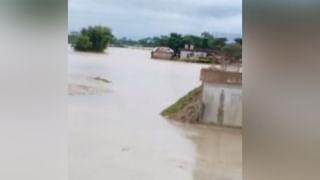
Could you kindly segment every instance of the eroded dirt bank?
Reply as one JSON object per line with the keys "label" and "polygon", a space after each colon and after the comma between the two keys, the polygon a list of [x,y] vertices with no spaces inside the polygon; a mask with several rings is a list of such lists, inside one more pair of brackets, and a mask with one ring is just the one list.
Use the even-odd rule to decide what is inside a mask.
{"label": "eroded dirt bank", "polygon": [[202,107],[201,97],[202,87],[197,87],[189,92],[178,100],[173,104],[168,107],[161,112],[161,115],[171,120],[174,120],[182,122],[191,123],[200,123],[200,122]]}

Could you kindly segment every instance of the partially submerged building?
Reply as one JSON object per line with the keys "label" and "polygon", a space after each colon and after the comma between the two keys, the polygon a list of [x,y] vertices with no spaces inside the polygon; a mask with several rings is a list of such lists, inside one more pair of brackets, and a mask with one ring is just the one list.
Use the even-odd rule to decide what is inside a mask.
{"label": "partially submerged building", "polygon": [[224,68],[226,69],[215,67],[210,68],[205,68],[201,70],[201,75],[202,85],[199,87],[194,89],[167,108],[163,110],[161,114],[167,118],[177,120],[182,122],[210,124],[227,127],[242,128],[242,73],[236,68]]}
{"label": "partially submerged building", "polygon": [[196,61],[207,58],[209,56],[210,52],[209,50],[201,49],[195,49],[193,45],[190,45],[186,44],[185,47],[186,48],[180,49],[180,59],[186,61]]}
{"label": "partially submerged building", "polygon": [[151,52],[151,58],[156,59],[163,59],[170,60],[172,59],[174,55],[174,51],[171,48],[167,47],[158,47],[154,48]]}
{"label": "partially submerged building", "polygon": [[200,121],[202,123],[215,124],[215,125],[231,127],[242,127],[242,73],[212,68],[201,69],[202,92],[201,99],[202,107]]}

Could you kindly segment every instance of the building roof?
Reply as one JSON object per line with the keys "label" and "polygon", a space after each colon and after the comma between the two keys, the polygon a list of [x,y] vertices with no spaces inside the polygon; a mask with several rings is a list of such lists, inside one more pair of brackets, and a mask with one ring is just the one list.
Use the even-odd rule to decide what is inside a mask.
{"label": "building roof", "polygon": [[157,47],[153,49],[152,52],[161,52],[170,53],[174,53],[174,52],[171,48],[167,47]]}
{"label": "building roof", "polygon": [[213,68],[204,68],[201,70],[201,74],[200,79],[204,82],[218,83],[225,84],[233,85],[237,85],[241,86],[242,84],[242,74],[241,72],[227,71],[219,69]]}

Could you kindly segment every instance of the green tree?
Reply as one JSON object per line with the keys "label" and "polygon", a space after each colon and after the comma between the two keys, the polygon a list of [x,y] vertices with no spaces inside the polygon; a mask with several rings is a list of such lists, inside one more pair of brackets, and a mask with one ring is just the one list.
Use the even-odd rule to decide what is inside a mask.
{"label": "green tree", "polygon": [[226,44],[222,49],[222,52],[229,58],[235,59],[236,60],[240,60],[242,57],[242,48],[240,44],[236,43]]}
{"label": "green tree", "polygon": [[185,35],[183,38],[184,45],[185,44],[190,44],[194,45],[195,48],[208,49],[215,49],[219,50],[225,45],[226,39],[224,38],[218,38],[216,39],[213,35],[208,32],[202,32],[200,36],[190,35]]}
{"label": "green tree", "polygon": [[202,40],[201,47],[199,48],[208,49],[214,49],[214,45],[215,39],[213,35],[207,32],[203,32],[201,35],[201,42]]}
{"label": "green tree", "polygon": [[212,44],[213,47],[212,48],[217,50],[221,50],[226,44],[227,39],[225,38],[215,38]]}
{"label": "green tree", "polygon": [[80,34],[79,32],[71,32],[68,36],[68,43],[72,45],[75,44],[75,43],[77,39]]}
{"label": "green tree", "polygon": [[182,35],[177,33],[171,33],[168,40],[168,45],[170,48],[174,50],[175,54],[176,54],[180,51],[178,50],[184,46],[183,39]]}
{"label": "green tree", "polygon": [[153,39],[149,37],[141,39],[138,41],[139,45],[146,47],[153,47],[154,46],[153,41]]}
{"label": "green tree", "polygon": [[234,41],[239,44],[242,45],[242,38],[235,38]]}
{"label": "green tree", "polygon": [[183,44],[190,44],[194,45],[195,48],[202,48],[203,42],[202,43],[202,38],[198,36],[192,35],[185,35],[183,38]]}
{"label": "green tree", "polygon": [[183,43],[186,44],[193,44],[194,46],[195,42],[193,36],[194,35],[186,35],[184,36],[183,37]]}
{"label": "green tree", "polygon": [[107,47],[110,42],[114,39],[110,28],[102,26],[90,26],[87,28],[83,28],[80,33],[75,39],[72,45],[76,50],[83,51],[103,52]]}
{"label": "green tree", "polygon": [[169,37],[167,36],[162,35],[161,37],[160,35],[159,42],[157,43],[158,45],[159,46],[169,46]]}
{"label": "green tree", "polygon": [[213,35],[212,35],[208,32],[203,32],[202,34],[201,32],[201,36],[202,38],[211,39],[212,38],[213,39],[214,38]]}
{"label": "green tree", "polygon": [[89,38],[88,36],[81,35],[77,37],[74,43],[75,43],[74,46],[75,49],[79,51],[87,51],[87,50],[92,48],[92,43]]}

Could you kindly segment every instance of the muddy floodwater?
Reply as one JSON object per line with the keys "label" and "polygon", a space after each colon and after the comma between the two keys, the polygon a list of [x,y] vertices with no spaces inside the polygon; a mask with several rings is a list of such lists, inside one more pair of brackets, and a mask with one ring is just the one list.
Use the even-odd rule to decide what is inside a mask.
{"label": "muddy floodwater", "polygon": [[241,130],[233,129],[226,129],[200,125],[190,125],[169,121],[159,115],[161,111],[186,93],[200,84],[199,78],[200,70],[205,65],[156,60],[150,60],[150,51],[120,48],[109,48],[106,54],[77,53],[69,50],[69,107],[70,143],[69,175],[71,180],[240,180],[242,176],[242,139]]}

